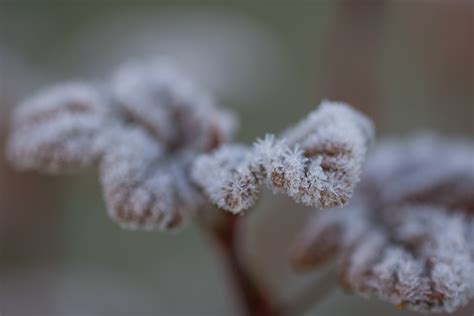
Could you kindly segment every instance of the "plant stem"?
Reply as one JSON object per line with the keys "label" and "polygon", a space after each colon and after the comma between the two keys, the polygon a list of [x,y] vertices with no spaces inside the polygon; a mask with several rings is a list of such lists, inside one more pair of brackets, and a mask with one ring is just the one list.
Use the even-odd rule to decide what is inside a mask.
{"label": "plant stem", "polygon": [[280,315],[280,313],[273,304],[266,293],[263,292],[256,284],[242,264],[238,256],[238,248],[236,242],[237,227],[240,217],[224,211],[222,217],[212,225],[203,221],[201,226],[216,246],[217,250],[221,253],[229,276],[234,287],[234,291],[243,315],[253,316]]}

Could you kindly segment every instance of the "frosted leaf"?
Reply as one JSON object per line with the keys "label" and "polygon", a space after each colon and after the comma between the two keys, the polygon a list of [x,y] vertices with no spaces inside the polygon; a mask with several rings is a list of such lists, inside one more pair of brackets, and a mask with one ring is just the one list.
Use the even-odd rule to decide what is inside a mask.
{"label": "frosted leaf", "polygon": [[200,157],[194,166],[193,175],[196,182],[200,184],[212,201],[222,208],[235,213],[249,208],[254,204],[263,185],[267,186],[275,193],[285,193],[299,203],[324,208],[344,205],[349,199],[357,182],[368,147],[373,137],[372,123],[365,117],[348,106],[343,104],[324,101],[321,106],[293,128],[285,132],[280,139],[272,135],[256,141],[253,147],[236,146],[225,146],[210,154]]}
{"label": "frosted leaf", "polygon": [[122,110],[122,114],[127,120],[144,127],[160,142],[171,148],[192,148],[198,150],[207,150],[216,147],[229,139],[232,135],[236,126],[236,120],[231,113],[218,110],[215,106],[212,98],[196,86],[174,67],[162,60],[147,64],[130,63],[120,67],[112,80],[111,88],[114,99]]}
{"label": "frosted leaf", "polygon": [[99,135],[104,124],[107,105],[98,91],[92,87],[81,83],[71,83],[50,88],[23,102],[15,111],[12,124],[12,133],[9,140],[7,151],[9,160],[20,169],[35,169],[52,173],[56,173],[87,166],[96,160],[100,154],[100,149],[94,141]]}
{"label": "frosted leaf", "polygon": [[192,176],[194,180],[204,187],[209,198],[218,206],[222,208],[226,208],[236,213],[243,209],[246,209],[252,206],[257,198],[261,179],[249,169],[249,165],[251,158],[249,147],[235,145],[224,145],[221,149],[216,151],[211,155],[204,155],[198,158],[195,162],[192,169]]}
{"label": "frosted leaf", "polygon": [[368,163],[371,167],[367,171],[367,177],[372,187],[378,187],[377,195],[388,203],[403,200],[421,200],[425,199],[432,202],[436,200],[441,203],[453,205],[461,200],[471,204],[470,209],[474,208],[474,198],[471,191],[474,186],[474,148],[472,144],[463,140],[452,140],[425,134],[421,134],[406,142],[391,140],[381,144],[369,159]]}
{"label": "frosted leaf", "polygon": [[124,129],[117,133],[115,139],[115,146],[107,151],[101,163],[101,182],[104,188],[105,197],[108,207],[109,215],[123,227],[131,229],[141,228],[148,230],[156,228],[165,229],[172,229],[182,226],[205,202],[187,178],[186,171],[191,161],[190,157],[184,154],[176,156],[168,156],[160,145],[144,131],[137,129]]}
{"label": "frosted leaf", "polygon": [[9,157],[18,167],[56,173],[74,167],[84,167],[96,161],[100,166],[101,180],[109,215],[124,228],[150,230],[156,228],[165,230],[180,227],[200,209],[206,206],[206,199],[190,178],[190,167],[196,155],[216,148],[231,137],[236,125],[235,117],[230,112],[218,109],[208,95],[196,87],[168,64],[163,63],[133,64],[121,67],[111,81],[93,86],[82,84],[73,84],[54,87],[28,100],[16,110],[13,120],[13,128],[9,144]]}
{"label": "frosted leaf", "polygon": [[308,268],[320,265],[336,254],[340,254],[341,283],[347,289],[365,296],[373,296],[411,310],[423,312],[452,312],[465,305],[474,297],[474,206],[472,195],[474,189],[472,157],[474,147],[473,143],[426,136],[417,136],[407,142],[393,141],[382,143],[369,157],[363,179],[352,201],[346,208],[318,214],[305,229],[295,242],[292,249],[292,263],[301,268]]}

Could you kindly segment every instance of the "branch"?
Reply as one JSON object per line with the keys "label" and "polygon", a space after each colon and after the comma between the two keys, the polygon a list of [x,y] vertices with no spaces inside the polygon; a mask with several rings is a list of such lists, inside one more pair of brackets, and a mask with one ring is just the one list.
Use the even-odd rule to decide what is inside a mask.
{"label": "branch", "polygon": [[236,297],[239,301],[239,305],[242,310],[240,314],[251,316],[257,316],[272,315],[277,316],[281,314],[268,296],[254,281],[244,267],[238,257],[238,251],[236,243],[236,238],[237,228],[240,217],[223,211],[218,220],[210,221],[201,218],[199,222],[201,229],[205,232],[221,254],[231,282],[233,284]]}

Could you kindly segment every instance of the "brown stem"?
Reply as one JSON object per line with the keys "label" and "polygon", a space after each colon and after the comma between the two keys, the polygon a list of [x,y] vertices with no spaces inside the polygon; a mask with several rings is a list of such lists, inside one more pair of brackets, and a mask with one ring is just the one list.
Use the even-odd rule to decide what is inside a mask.
{"label": "brown stem", "polygon": [[254,282],[242,264],[238,257],[238,251],[236,241],[239,216],[233,215],[227,212],[225,212],[217,223],[202,225],[203,229],[207,232],[213,242],[222,255],[231,282],[234,286],[234,291],[242,309],[242,314],[250,316],[271,316],[280,314],[266,294]]}

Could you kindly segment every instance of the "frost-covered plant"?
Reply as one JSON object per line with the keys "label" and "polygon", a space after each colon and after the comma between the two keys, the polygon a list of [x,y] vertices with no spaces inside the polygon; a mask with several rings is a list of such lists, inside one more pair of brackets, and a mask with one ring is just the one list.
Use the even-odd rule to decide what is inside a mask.
{"label": "frost-covered plant", "polygon": [[100,168],[101,180],[109,215],[123,227],[151,229],[155,228],[166,229],[178,227],[206,203],[205,198],[189,179],[189,169],[196,154],[211,150],[230,138],[235,126],[235,118],[228,112],[217,109],[209,96],[198,88],[168,63],[161,61],[148,64],[127,64],[121,67],[111,80],[95,84],[78,82],[63,84],[49,88],[26,100],[15,110],[8,148],[8,158],[18,168],[26,170],[32,169],[54,174],[79,169],[97,163]]}
{"label": "frost-covered plant", "polygon": [[372,123],[368,118],[343,103],[324,101],[320,106],[295,126],[287,130],[278,138],[273,135],[257,140],[253,146],[235,145],[226,145],[211,153],[200,157],[194,164],[193,177],[203,188],[211,200],[220,207],[234,213],[238,213],[253,206],[264,184],[274,192],[285,193],[299,203],[320,208],[334,207],[343,205],[349,200],[358,181],[363,161],[374,134]]}
{"label": "frost-covered plant", "polygon": [[344,287],[363,296],[375,296],[394,304],[420,312],[453,312],[474,298],[474,143],[431,136],[418,136],[407,141],[395,140],[382,142],[364,163],[374,136],[372,121],[344,103],[325,101],[304,119],[278,136],[268,135],[251,145],[224,144],[230,140],[236,125],[236,118],[227,111],[218,109],[210,97],[168,63],[125,64],[108,80],[100,82],[73,82],[53,86],[24,101],[15,111],[7,151],[9,160],[20,169],[41,171],[52,174],[74,171],[91,166],[98,166],[108,214],[124,228],[166,230],[180,227],[194,215],[200,215],[214,204],[230,212],[216,212],[213,217],[199,216],[199,223],[223,251],[248,315],[277,315],[303,309],[282,302],[276,302],[257,286],[238,258],[236,225],[238,218],[234,214],[253,207],[265,186],[275,193],[284,193],[297,202],[320,209],[331,208],[318,214],[295,242],[292,252],[293,263],[300,268],[314,267],[339,254],[340,281]]}
{"label": "frost-covered plant", "polygon": [[97,165],[109,216],[124,228],[151,230],[155,228],[166,230],[181,226],[197,213],[199,226],[209,234],[224,254],[248,315],[277,315],[286,309],[275,302],[257,286],[238,258],[237,233],[237,217],[227,212],[218,212],[210,216],[205,210],[212,207],[212,201],[220,207],[236,213],[253,205],[264,185],[276,192],[286,193],[297,202],[321,208],[340,206],[348,202],[359,179],[361,168],[374,133],[371,121],[363,115],[345,104],[326,101],[305,119],[279,136],[268,135],[251,146],[237,145],[222,145],[231,138],[236,125],[236,118],[227,111],[217,109],[210,97],[166,62],[124,65],[108,80],[100,82],[73,82],[53,86],[24,101],[14,112],[7,153],[12,164],[23,170],[36,170],[52,174],[74,171]]}
{"label": "frost-covered plant", "polygon": [[424,135],[406,141],[394,140],[381,143],[368,158],[362,181],[352,200],[346,208],[319,213],[294,243],[292,251],[292,261],[298,268],[309,268],[321,265],[336,254],[340,254],[339,265],[341,284],[347,289],[365,296],[373,296],[411,310],[423,312],[452,312],[465,305],[474,297],[474,143]]}

